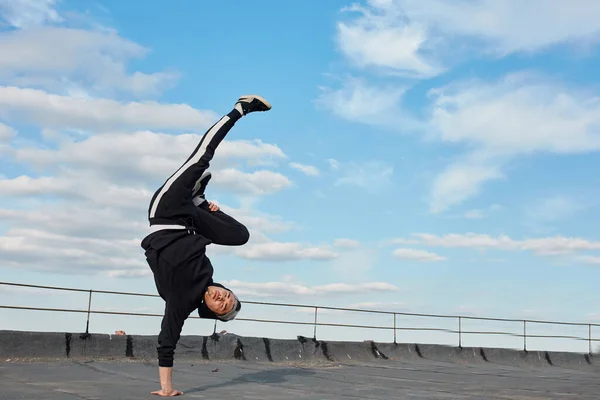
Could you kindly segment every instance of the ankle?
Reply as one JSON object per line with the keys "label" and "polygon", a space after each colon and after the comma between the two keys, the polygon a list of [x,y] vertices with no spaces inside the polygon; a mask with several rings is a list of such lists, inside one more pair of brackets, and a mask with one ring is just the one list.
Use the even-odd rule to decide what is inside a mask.
{"label": "ankle", "polygon": [[240,103],[236,103],[233,109],[228,115],[230,119],[237,120],[244,116],[244,114],[242,106]]}

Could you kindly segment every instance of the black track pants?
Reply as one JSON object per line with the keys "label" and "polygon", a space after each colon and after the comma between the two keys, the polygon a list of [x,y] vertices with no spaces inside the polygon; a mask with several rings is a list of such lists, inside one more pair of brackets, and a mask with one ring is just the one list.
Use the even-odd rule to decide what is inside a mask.
{"label": "black track pants", "polygon": [[193,229],[216,244],[225,245],[243,245],[248,241],[249,235],[247,228],[235,219],[221,211],[213,212],[209,210],[206,202],[199,206],[195,206],[192,199],[192,191],[196,182],[209,167],[218,146],[235,124],[241,117],[240,113],[235,109],[218,120],[203,136],[200,142],[186,161],[154,194],[151,200],[148,211],[148,218],[151,226],[155,228],[165,226],[179,226],[184,229]]}

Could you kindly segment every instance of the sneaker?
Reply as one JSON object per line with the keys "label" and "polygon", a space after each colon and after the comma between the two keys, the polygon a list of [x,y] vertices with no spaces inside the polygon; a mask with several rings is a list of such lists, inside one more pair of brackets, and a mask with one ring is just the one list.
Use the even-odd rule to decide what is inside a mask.
{"label": "sneaker", "polygon": [[193,201],[196,206],[202,204],[205,200],[205,194],[206,188],[212,176],[211,171],[205,171],[199,179],[197,180],[192,192]]}
{"label": "sneaker", "polygon": [[243,114],[241,115],[246,115],[252,112],[261,111],[267,111],[271,109],[271,105],[267,100],[260,96],[256,95],[245,95],[240,97],[236,103],[235,108]]}

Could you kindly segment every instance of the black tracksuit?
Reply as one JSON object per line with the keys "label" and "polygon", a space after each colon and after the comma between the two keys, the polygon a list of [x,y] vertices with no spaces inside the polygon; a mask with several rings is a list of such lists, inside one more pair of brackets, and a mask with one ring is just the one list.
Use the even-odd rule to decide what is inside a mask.
{"label": "black tracksuit", "polygon": [[198,309],[201,318],[219,318],[204,304],[204,293],[209,285],[223,286],[212,281],[213,268],[209,259],[205,253],[206,246],[211,243],[236,246],[245,244],[249,238],[249,233],[246,227],[220,210],[216,212],[209,211],[207,201],[196,207],[192,199],[192,193],[195,183],[208,168],[217,147],[242,114],[235,109],[222,118],[205,133],[199,144],[184,164],[155,192],[149,205],[148,216],[152,232],[144,238],[141,244],[152,272],[158,292],[165,301],[165,309],[158,341],[158,358],[160,367],[172,367],[175,349],[185,321],[194,310]]}

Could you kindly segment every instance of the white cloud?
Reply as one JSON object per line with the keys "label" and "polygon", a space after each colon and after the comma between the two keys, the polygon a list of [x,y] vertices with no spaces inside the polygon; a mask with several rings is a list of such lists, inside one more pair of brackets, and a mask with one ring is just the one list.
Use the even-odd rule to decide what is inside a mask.
{"label": "white cloud", "polygon": [[536,223],[545,223],[568,218],[583,208],[583,205],[571,197],[563,195],[555,195],[549,197],[543,198],[526,208],[527,218]]}
{"label": "white cloud", "polygon": [[264,213],[252,208],[235,208],[219,204],[219,207],[226,213],[233,216],[239,221],[251,229],[251,234],[250,243],[257,243],[263,240],[266,242],[270,240],[265,234],[276,234],[285,232],[295,228],[296,224],[290,221],[284,220],[282,217]]}
{"label": "white cloud", "polygon": [[148,268],[143,257],[139,254],[139,242],[132,240],[121,240],[113,238],[104,239],[61,235],[35,229],[14,229],[4,236],[0,236],[0,249],[3,255],[5,266],[19,267],[35,265],[35,269],[45,271],[90,274],[105,272],[115,268],[123,268],[139,270]]}
{"label": "white cloud", "polygon": [[[431,114],[419,120],[407,113],[402,105],[404,93],[409,87],[408,80],[398,80],[393,87],[348,77],[339,89],[325,88],[316,102],[336,115],[348,120],[405,131],[423,133],[430,139],[463,146],[468,151],[449,165],[434,180],[430,195],[430,212],[441,212],[479,194],[487,182],[504,178],[506,165],[515,157],[540,153],[567,154],[594,151],[600,149],[600,103],[596,96],[586,91],[565,87],[540,77],[522,73],[511,75],[496,83],[469,81],[430,91]],[[426,5],[418,0],[368,0],[360,5],[355,4],[344,10],[354,12],[355,18],[338,23],[338,44],[342,53],[355,65],[361,67],[375,67],[376,72],[423,78],[438,74],[454,64],[482,54],[495,57],[513,53],[539,51],[558,44],[583,45],[596,44],[600,36],[600,21],[591,16],[600,11],[600,4],[592,0],[578,0],[574,3],[553,4],[550,8],[543,0],[534,0],[526,4],[517,0],[500,2],[488,0],[462,1],[434,0]]]}
{"label": "white cloud", "polygon": [[492,180],[504,178],[496,167],[477,164],[464,161],[452,164],[436,177],[434,181],[430,196],[430,210],[434,213],[442,212],[450,207],[461,203],[467,199],[480,193],[482,183]]}
{"label": "white cloud", "polygon": [[213,174],[214,184],[226,188],[230,191],[239,194],[245,194],[255,196],[262,196],[274,193],[291,186],[292,182],[285,176],[280,173],[264,170],[247,173],[231,168],[226,168]]}
{"label": "white cloud", "polygon": [[186,129],[195,130],[207,128],[215,122],[218,117],[214,112],[197,110],[186,104],[165,104],[149,101],[124,103],[108,99],[90,99],[50,94],[41,90],[12,87],[0,87],[0,116],[6,120],[41,125],[48,129],[67,129],[97,132],[123,128],[130,129]]}
{"label": "white cloud", "polygon": [[577,258],[579,259],[578,260],[587,264],[594,265],[600,265],[600,256],[581,256]]}
{"label": "white cloud", "polygon": [[[0,220],[12,228],[1,237],[0,241],[7,255],[6,260],[11,266],[42,270],[64,271],[73,268],[80,261],[81,273],[116,271],[112,276],[126,276],[146,273],[139,243],[147,233],[146,209],[152,193],[146,190],[116,185],[97,180],[85,181],[56,180],[52,177],[28,181],[24,179],[0,182],[0,191],[4,194],[18,194],[26,197],[30,203],[37,194],[60,195],[64,201],[57,204],[33,203],[31,210],[0,209]],[[264,233],[282,233],[295,225],[278,217],[247,209],[241,211],[225,206],[222,209],[246,225],[251,233],[251,241],[243,248],[223,248],[211,245],[209,252],[229,252],[246,259],[263,260],[274,258],[278,260],[310,259],[315,260],[326,260],[336,256],[330,249],[295,243],[281,243],[270,240]],[[96,242],[109,241],[131,245],[119,253],[100,253]],[[30,232],[22,234],[24,227],[36,226],[38,240],[30,240],[34,235]],[[54,236],[50,242],[46,236],[51,232]],[[37,253],[35,258],[30,253]]]}
{"label": "white cloud", "polygon": [[403,8],[409,20],[430,26],[429,32],[437,36],[451,36],[457,40],[472,39],[478,42],[486,51],[501,55],[517,52],[526,52],[542,50],[549,46],[564,43],[576,44],[582,41],[597,41],[600,35],[600,23],[594,16],[600,13],[600,4],[593,0],[582,0],[554,3],[549,6],[545,0],[533,0],[525,2],[517,0],[510,0],[499,2],[492,0],[465,1],[435,0],[425,4],[416,0],[397,0],[377,3],[388,4],[392,9]]}
{"label": "white cloud", "polygon": [[388,283],[380,282],[370,282],[359,284],[335,283],[310,287],[302,284],[287,282],[261,282],[259,283],[230,280],[222,283],[226,286],[230,288],[238,294],[244,296],[264,297],[273,296],[324,296],[353,294],[373,292],[392,291],[398,290],[396,287]]}
{"label": "white cloud", "polygon": [[[96,135],[79,141],[63,140],[56,149],[21,148],[14,152],[15,159],[37,167],[46,174],[53,173],[59,174],[34,179],[24,176],[0,182],[4,195],[15,195],[50,194],[88,198],[94,197],[98,204],[108,205],[127,200],[146,203],[156,188],[183,163],[200,140],[201,135],[171,135],[143,131],[139,132]],[[277,146],[259,141],[224,141],[219,147],[212,164],[213,178],[210,185],[232,193],[257,196],[267,195],[290,186],[289,179],[279,173],[263,170],[248,173],[223,166],[238,161],[251,165],[267,164],[286,156]]]}
{"label": "white cloud", "polygon": [[352,239],[342,238],[335,239],[334,244],[335,248],[336,247],[352,249],[356,248],[360,246],[360,242],[357,241]]}
{"label": "white cloud", "polygon": [[57,177],[52,176],[36,178],[32,178],[28,176],[20,176],[14,179],[0,180],[0,189],[4,196],[20,196],[24,197],[50,195],[58,196],[67,201],[72,201],[76,199],[85,199],[94,204],[104,207],[139,208],[141,204],[147,203],[153,192],[141,186],[133,187],[120,185],[96,179],[90,174],[77,172],[69,176]]}
{"label": "white cloud", "polygon": [[[261,165],[274,165],[279,160],[286,159],[287,155],[275,144],[265,143],[260,139],[248,140],[239,140],[225,139],[219,146],[211,165],[222,160],[244,159],[248,165],[254,166]],[[193,140],[199,143],[200,136],[195,135]]]}
{"label": "white cloud", "polygon": [[[185,159],[197,144],[200,135],[167,135],[148,132],[137,132],[130,134],[110,134],[95,136],[76,142],[66,139],[58,144],[58,148],[46,150],[23,148],[16,152],[17,160],[39,167],[46,176],[32,177],[24,175],[11,179],[0,180],[0,192],[4,197],[19,196],[25,199],[18,209],[0,209],[0,220],[10,228],[0,239],[10,265],[19,268],[78,272],[75,266],[80,259],[80,273],[101,273],[113,277],[132,277],[148,274],[139,241],[147,234],[147,206],[153,192]],[[240,146],[234,141],[222,143],[215,161],[214,177],[210,184],[220,187],[225,193],[238,193],[240,185],[230,176],[224,181],[220,180],[220,165],[233,161],[255,165],[286,157],[278,147],[257,141],[243,141]],[[251,243],[269,241],[263,234],[283,232],[292,228],[293,224],[278,217],[258,212],[250,208],[238,209],[223,206],[224,210],[245,223],[252,233]],[[239,171],[237,179],[248,181],[241,185],[249,190],[243,194],[264,194],[277,189],[267,181],[278,174],[249,174]],[[324,256],[309,246],[293,247],[291,257],[319,258]],[[111,240],[128,245],[113,254],[100,251],[102,242]],[[59,203],[48,203],[38,197],[59,196]],[[36,226],[36,240],[24,240],[35,236],[22,228]]]}
{"label": "white cloud", "polygon": [[5,180],[0,180],[0,188],[3,195],[12,196],[18,195],[21,196],[25,196],[38,195],[47,193],[52,194],[60,194],[65,192],[70,193],[73,189],[71,183],[52,177],[33,178],[26,176],[20,176],[16,178]]}
{"label": "white cloud", "polygon": [[378,265],[380,256],[378,249],[363,246],[361,247],[337,247],[340,249],[338,257],[329,264],[330,272],[337,274],[336,276],[344,277],[345,281],[349,283],[359,283],[371,279],[373,269]]}
{"label": "white cloud", "polygon": [[[68,203],[56,204],[49,204],[43,203],[35,209],[29,210],[0,209],[0,220],[7,223],[14,229],[35,226],[41,233],[48,232],[65,236],[64,246],[71,246],[68,237],[95,238],[113,238],[117,239],[132,238],[141,238],[146,234],[147,224],[146,214],[147,204],[140,204],[137,210],[125,210],[114,207],[72,201]],[[4,235],[10,238],[10,230]]]}
{"label": "white cloud", "polygon": [[[15,160],[28,163],[47,172],[66,165],[74,166],[76,170],[88,169],[95,174],[114,181],[127,182],[140,179],[146,183],[148,178],[159,180],[163,180],[180,167],[200,141],[201,134],[188,134],[172,135],[147,131],[139,131],[127,133],[109,133],[91,136],[83,140],[61,139],[56,149],[42,149],[31,147],[20,148],[14,152]],[[247,141],[225,140],[219,146],[211,164],[211,170],[215,171],[214,181],[220,181],[217,171],[240,161],[248,165],[267,165],[286,157],[278,146],[257,141]]]}
{"label": "white cloud", "polygon": [[372,85],[361,79],[347,78],[342,81],[340,88],[320,87],[321,92],[315,102],[317,106],[334,114],[339,117],[350,121],[373,125],[396,130],[401,126],[403,131],[409,131],[421,128],[419,122],[408,114],[401,106],[401,100],[406,89],[394,85],[380,86]]}
{"label": "white cloud", "polygon": [[597,131],[600,126],[600,102],[597,97],[586,91],[561,85],[530,73],[510,74],[497,82],[470,81],[444,87],[430,92],[434,99],[432,112],[433,124],[437,130],[440,139],[449,143],[462,143],[481,147],[491,154],[507,155],[549,152],[562,154],[586,152],[600,148],[600,136]]}
{"label": "white cloud", "polygon": [[469,219],[482,219],[486,217],[486,213],[484,210],[480,209],[472,209],[474,210],[469,210],[464,214],[464,218]]}
{"label": "white cloud", "polygon": [[340,162],[334,159],[329,159],[327,160],[329,164],[331,169],[336,170],[338,170],[340,167]]}
{"label": "white cloud", "polygon": [[409,239],[403,238],[393,239],[390,243],[405,244],[421,244],[436,247],[459,248],[499,248],[508,249],[515,248],[515,242],[509,237],[505,235],[494,237],[488,235],[472,233],[464,234],[447,234],[442,236],[425,233],[416,233],[411,235],[415,239]]}
{"label": "white cloud", "polygon": [[490,0],[461,1],[445,0],[433,0],[426,3],[416,0],[368,0],[364,6],[354,5],[344,10],[358,13],[357,17],[337,25],[337,42],[342,53],[357,67],[375,67],[378,71],[391,72],[410,77],[429,77],[443,72],[446,66],[483,53],[494,57],[519,52],[529,52],[542,50],[554,45],[567,43],[578,46],[582,44],[596,44],[600,36],[600,22],[595,17],[600,11],[600,4],[593,0],[580,0],[549,5],[545,0],[535,0],[524,2],[517,0],[498,1]]}
{"label": "white cloud", "polygon": [[317,260],[321,261],[335,259],[338,255],[326,246],[316,247],[294,242],[282,242],[270,241],[268,242],[254,244],[250,243],[235,250],[235,254],[243,258],[252,260],[275,261],[287,261],[303,259]]}
{"label": "white cloud", "polygon": [[431,193],[430,208],[432,212],[442,211],[478,194],[486,181],[504,178],[503,167],[515,157],[540,153],[567,154],[592,152],[600,150],[600,100],[584,90],[568,88],[531,74],[515,74],[493,83],[475,81],[452,85],[431,92],[433,99],[431,129],[442,142],[467,145],[471,150],[452,164],[435,179]]}
{"label": "white cloud", "polygon": [[408,260],[413,260],[421,262],[433,262],[442,261],[446,259],[446,258],[433,253],[421,250],[412,249],[408,248],[400,248],[393,251],[393,256],[399,259]]}
{"label": "white cloud", "polygon": [[502,235],[494,237],[489,235],[473,233],[461,234],[447,234],[443,236],[425,233],[417,233],[412,235],[412,239],[403,238],[393,239],[388,243],[403,244],[418,244],[433,247],[456,248],[466,248],[489,249],[530,251],[539,255],[551,255],[571,253],[576,251],[595,250],[600,250],[600,242],[587,240],[582,238],[557,236],[552,237],[534,238],[518,240],[513,239],[506,235]]}
{"label": "white cloud", "polygon": [[2,123],[0,123],[0,143],[2,142],[6,142],[13,138],[15,135],[16,137],[16,131],[11,127]]}
{"label": "white cloud", "polygon": [[370,8],[356,6],[348,7],[346,11],[358,12],[361,16],[349,22],[338,22],[337,27],[337,40],[341,51],[352,63],[360,67],[376,67],[396,73],[408,76],[430,76],[441,72],[440,68],[434,65],[422,51],[428,36],[426,27],[417,23],[406,22],[399,8],[390,7],[391,2],[369,1]]}
{"label": "white cloud", "polygon": [[[127,73],[127,65],[130,60],[143,58],[149,53],[149,49],[121,37],[114,30],[106,28],[78,29],[50,26],[35,26],[0,33],[0,82],[45,89],[64,93],[69,91],[105,95],[121,93],[138,97],[150,95],[154,96],[173,86],[179,78],[178,72],[168,70],[149,74],[138,71]],[[55,46],[56,42],[62,45]]]}
{"label": "white cloud", "polygon": [[[14,164],[35,171],[0,181],[0,191],[9,208],[16,202],[10,197],[20,197],[19,208],[0,209],[0,221],[7,230],[0,238],[0,244],[7,266],[37,270],[106,275],[110,277],[133,277],[150,275],[139,241],[147,234],[147,207],[153,192],[183,163],[199,142],[201,135],[192,133],[175,135],[149,131],[157,129],[203,131],[220,117],[211,111],[198,110],[186,104],[160,103],[146,100],[174,84],[178,73],[167,71],[148,73],[128,70],[129,61],[147,56],[149,49],[122,37],[113,29],[99,26],[87,16],[77,15],[78,21],[71,21],[74,13],[57,14],[54,2],[32,3],[22,0],[8,3],[0,0],[0,14],[16,28],[0,33],[0,116],[7,123],[17,126],[21,124],[40,130],[41,139],[21,142],[17,148],[3,143],[0,150],[8,155]],[[239,257],[257,259],[273,257],[280,259],[329,259],[337,255],[327,248],[295,243],[280,243],[266,236],[292,229],[294,224],[279,217],[259,212],[252,207],[249,198],[268,195],[293,185],[287,176],[265,168],[288,158],[277,145],[255,140],[224,140],[210,163],[213,175],[207,195],[214,189],[220,193],[247,196],[241,209],[222,207],[246,224],[251,232],[251,243]],[[8,125],[0,124],[0,140],[7,142],[16,134]],[[72,22],[95,27],[91,29],[75,29],[67,27]],[[143,99],[136,101],[128,100],[132,95]],[[259,245],[269,243],[267,251]]]}
{"label": "white cloud", "polygon": [[472,209],[465,212],[460,218],[471,219],[483,219],[488,217],[491,213],[496,212],[503,208],[497,204],[493,204],[488,207],[484,209]]}
{"label": "white cloud", "polygon": [[[135,202],[117,196],[93,197],[82,199],[77,198],[57,204],[43,204],[34,210],[20,210],[0,209],[0,219],[11,228],[0,237],[0,248],[7,266],[35,270],[89,274],[107,274],[113,277],[132,277],[148,274],[147,267],[140,244],[143,237],[148,233],[146,216],[147,200]],[[266,237],[264,233],[279,233],[293,228],[292,224],[278,217],[248,209],[240,210],[223,205],[222,209],[246,225],[251,233],[250,243],[239,248],[216,246],[209,246],[208,253],[226,253],[253,260],[328,260],[337,256],[326,247],[317,247],[305,244],[276,242]],[[104,187],[98,187],[97,193],[103,193]]]}
{"label": "white cloud", "polygon": [[311,176],[319,176],[320,174],[319,170],[314,166],[302,164],[301,163],[291,162],[289,165],[290,167],[302,172],[306,175]]}
{"label": "white cloud", "polygon": [[342,170],[342,177],[338,178],[335,183],[336,186],[355,186],[360,188],[369,193],[376,193],[387,189],[391,186],[394,169],[391,164],[380,161],[370,161],[363,164],[355,163],[344,164]]}
{"label": "white cloud", "polygon": [[[106,272],[106,276],[110,278],[137,278],[152,277],[152,272],[147,265],[139,268],[121,269],[111,269]],[[141,310],[138,312],[149,312],[147,311]]]}
{"label": "white cloud", "polygon": [[12,26],[18,28],[24,28],[41,25],[47,23],[55,23],[62,22],[63,18],[59,14],[54,8],[58,0],[0,0],[0,18],[6,21]]}

